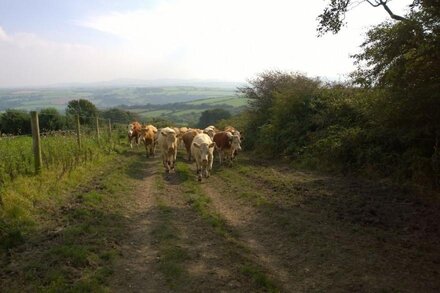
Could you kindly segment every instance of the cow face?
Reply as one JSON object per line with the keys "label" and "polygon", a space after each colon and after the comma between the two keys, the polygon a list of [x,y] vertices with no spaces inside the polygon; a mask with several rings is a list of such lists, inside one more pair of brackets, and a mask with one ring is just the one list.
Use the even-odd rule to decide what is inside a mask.
{"label": "cow face", "polygon": [[171,154],[175,152],[177,148],[177,138],[175,134],[173,133],[168,133],[166,137],[167,144],[168,148],[168,152]]}
{"label": "cow face", "polygon": [[231,142],[232,157],[234,157],[237,153],[237,152],[242,150],[241,145],[241,140],[239,136],[237,135],[233,135]]}
{"label": "cow face", "polygon": [[215,145],[215,143],[213,142],[209,144],[205,143],[197,144],[199,143],[194,142],[193,145],[197,148],[198,148],[200,152],[199,153],[201,164],[206,167],[208,165],[209,155],[210,154],[212,154],[213,149]]}

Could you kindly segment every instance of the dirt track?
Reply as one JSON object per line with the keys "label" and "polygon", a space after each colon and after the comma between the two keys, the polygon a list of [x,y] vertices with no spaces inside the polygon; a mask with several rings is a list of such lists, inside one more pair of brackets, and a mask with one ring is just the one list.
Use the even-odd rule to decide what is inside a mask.
{"label": "dirt track", "polygon": [[[158,161],[146,162],[145,177],[140,176],[136,203],[130,211],[131,223],[128,236],[124,243],[123,256],[118,263],[113,283],[119,291],[139,292],[145,289],[159,291],[237,291],[241,292],[264,291],[302,292],[315,291],[436,291],[440,288],[439,273],[438,224],[432,222],[438,219],[432,209],[425,206],[417,209],[417,202],[410,195],[389,186],[340,178],[332,178],[294,171],[282,165],[265,166],[244,158],[231,168],[218,167],[210,179],[197,183],[191,166],[181,160],[176,174],[165,176]],[[154,230],[165,225],[172,230],[171,239],[155,239]],[[178,250],[180,257],[169,257],[161,245]],[[405,214],[414,206],[416,210],[409,216]],[[176,267],[170,270],[164,269],[164,264]],[[431,227],[424,226],[431,222]]]}
{"label": "dirt track", "polygon": [[166,175],[158,159],[147,159],[138,149],[121,155],[88,183],[73,191],[70,200],[46,219],[55,219],[7,256],[0,271],[0,291],[9,292],[60,291],[165,292],[440,292],[440,222],[438,201],[422,197],[388,184],[297,171],[282,163],[259,161],[242,154],[233,167],[221,167],[215,162],[213,176],[199,183],[196,178],[193,166],[179,156],[176,173]]}

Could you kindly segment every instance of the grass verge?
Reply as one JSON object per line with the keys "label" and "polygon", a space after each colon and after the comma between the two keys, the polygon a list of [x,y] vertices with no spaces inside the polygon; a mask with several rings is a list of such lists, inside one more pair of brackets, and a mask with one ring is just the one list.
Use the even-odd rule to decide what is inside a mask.
{"label": "grass verge", "polygon": [[[0,281],[2,290],[7,291],[82,292],[100,292],[107,291],[106,284],[109,277],[112,273],[111,264],[120,253],[119,240],[123,237],[125,220],[124,213],[124,205],[130,195],[131,183],[133,179],[129,177],[127,169],[138,157],[123,157],[119,154],[108,157],[99,164],[76,170],[67,178],[54,182],[49,178],[43,178],[46,183],[41,185],[49,194],[38,198],[28,210],[21,208],[27,212],[27,218],[33,223],[25,225],[20,217],[17,221],[17,227],[26,231],[22,236],[25,241],[24,245],[9,249],[3,256],[1,260]],[[26,178],[31,181],[36,178]]]}

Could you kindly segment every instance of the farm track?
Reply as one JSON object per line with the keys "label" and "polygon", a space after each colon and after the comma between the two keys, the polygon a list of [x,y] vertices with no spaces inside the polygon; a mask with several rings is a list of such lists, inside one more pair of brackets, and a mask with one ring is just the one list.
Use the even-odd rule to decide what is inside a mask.
{"label": "farm track", "polygon": [[[253,264],[248,251],[239,246],[235,241],[213,229],[212,225],[191,206],[191,200],[183,185],[183,181],[194,179],[187,177],[183,178],[177,173],[164,175],[158,160],[152,160],[147,163],[145,169],[136,171],[140,180],[135,192],[135,201],[127,215],[130,223],[127,228],[127,238],[122,241],[122,256],[115,265],[112,280],[111,291],[122,292],[166,292],[170,291],[187,292],[213,292],[218,291],[241,292],[255,292],[266,291],[272,285],[264,284],[259,284],[257,278],[262,278],[261,274]],[[268,282],[263,276],[262,282]],[[182,161],[178,164],[187,164]]]}
{"label": "farm track", "polygon": [[[114,250],[119,254],[114,260],[100,263],[107,273],[104,277],[99,277],[100,287],[113,292],[374,292],[438,292],[440,288],[440,246],[438,202],[432,201],[428,204],[404,191],[388,185],[338,177],[331,177],[295,171],[283,164],[253,161],[243,153],[232,167],[219,167],[215,161],[213,175],[199,184],[196,180],[194,167],[179,156],[176,173],[165,175],[158,158],[147,160],[139,150],[130,152],[118,158],[118,174],[108,182],[131,185],[130,188],[117,189],[112,196],[117,203],[111,202],[104,210],[118,206],[117,212],[110,209],[106,214],[95,214],[106,218],[98,235],[106,241],[99,242],[91,236],[84,236],[74,244],[86,247],[95,242],[102,243],[101,251]],[[63,243],[68,237],[58,231],[55,240],[32,244],[21,254],[19,248],[12,257],[15,268],[7,267],[11,278],[22,275],[18,270],[27,267],[25,259],[44,259],[44,249],[51,245]],[[109,189],[106,179],[110,175],[109,171],[86,186],[75,191],[75,198],[89,198],[80,194]],[[94,261],[68,270],[80,280],[85,279],[82,273],[96,265]],[[71,220],[70,211],[76,216],[83,203],[82,199],[64,213]],[[26,280],[20,277],[21,291],[32,291]],[[63,224],[63,231],[69,231],[69,224],[76,224],[70,220]],[[85,218],[93,223],[101,224],[94,218]],[[13,280],[9,279],[7,284],[13,288]],[[47,288],[45,282],[37,288]]]}

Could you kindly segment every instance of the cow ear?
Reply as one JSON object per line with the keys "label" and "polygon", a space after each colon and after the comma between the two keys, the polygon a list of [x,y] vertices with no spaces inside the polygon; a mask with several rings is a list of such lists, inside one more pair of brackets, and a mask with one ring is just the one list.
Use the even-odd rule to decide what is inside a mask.
{"label": "cow ear", "polygon": [[211,148],[215,146],[215,142],[212,142],[209,146],[209,148]]}
{"label": "cow ear", "polygon": [[162,135],[166,137],[167,135],[167,133],[163,132],[161,132],[161,136]]}
{"label": "cow ear", "polygon": [[193,142],[194,147],[199,148],[200,148],[200,145],[195,142]]}

